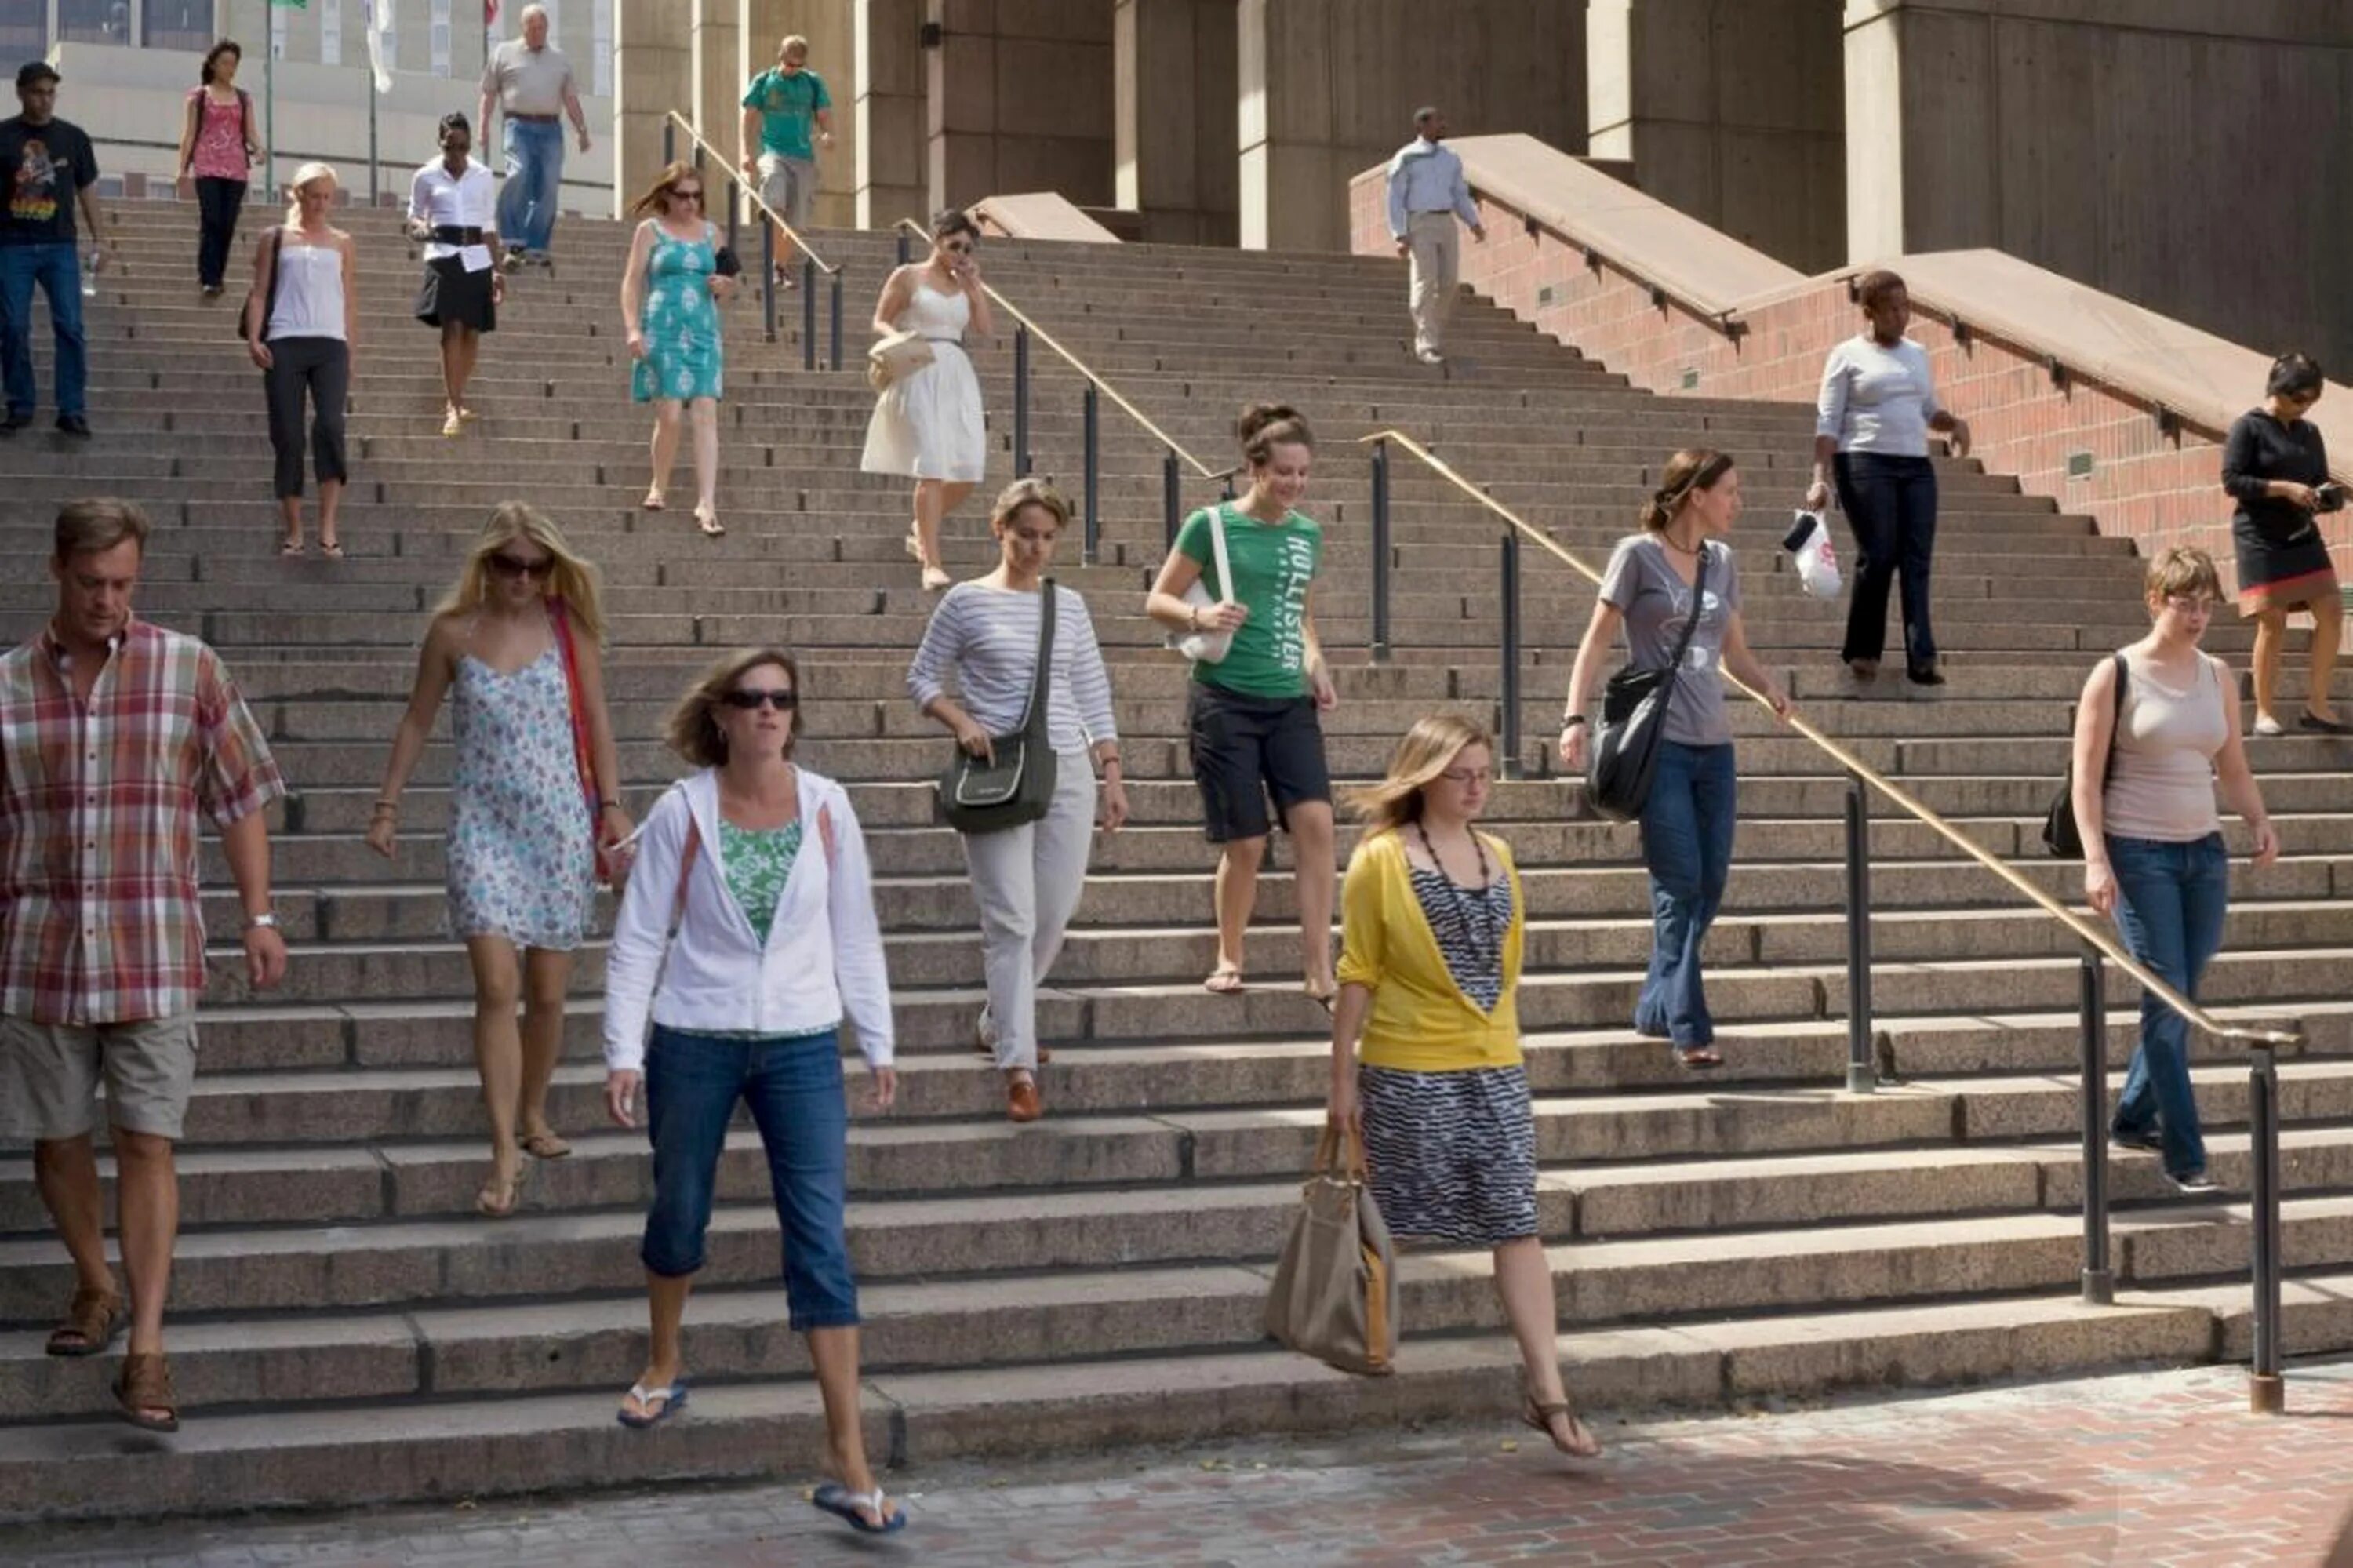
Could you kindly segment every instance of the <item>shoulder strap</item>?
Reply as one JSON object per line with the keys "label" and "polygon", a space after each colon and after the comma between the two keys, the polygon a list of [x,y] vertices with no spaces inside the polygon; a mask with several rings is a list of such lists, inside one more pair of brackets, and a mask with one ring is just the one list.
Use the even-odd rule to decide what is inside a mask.
{"label": "shoulder strap", "polygon": [[1021,734],[1042,736],[1046,730],[1052,651],[1055,636],[1057,588],[1054,578],[1048,577],[1041,584],[1040,626],[1037,662]]}
{"label": "shoulder strap", "polygon": [[279,293],[280,263],[284,227],[281,222],[271,228],[265,243],[268,258],[268,278],[262,303],[262,320],[255,326],[255,334],[266,339]]}
{"label": "shoulder strap", "polygon": [[1703,542],[1697,564],[1693,588],[1692,609],[1669,669],[1678,671],[1683,668],[1690,646],[1703,614],[1704,592],[1710,552],[1707,544]]}
{"label": "shoulder strap", "polygon": [[828,871],[832,870],[837,863],[838,853],[834,825],[828,804],[822,804],[818,812],[818,832]]}
{"label": "shoulder strap", "polygon": [[671,924],[673,931],[681,925],[687,899],[690,874],[700,852],[702,840],[698,822],[692,814],[691,806],[686,839],[681,853],[678,877],[674,898]]}
{"label": "shoulder strap", "polygon": [[1221,602],[1233,602],[1235,594],[1225,527],[1225,503],[1212,503],[1208,509],[1212,554],[1219,580],[1219,597]]}

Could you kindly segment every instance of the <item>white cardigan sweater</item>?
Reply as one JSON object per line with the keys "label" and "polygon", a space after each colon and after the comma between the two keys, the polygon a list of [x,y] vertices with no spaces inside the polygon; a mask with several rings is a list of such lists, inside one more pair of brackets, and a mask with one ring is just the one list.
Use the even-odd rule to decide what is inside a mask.
{"label": "white cardigan sweater", "polygon": [[[804,843],[784,885],[765,949],[724,883],[716,770],[699,771],[667,792],[649,813],[615,925],[607,962],[604,1042],[607,1070],[641,1071],[649,1021],[679,1030],[783,1035],[832,1028],[848,1018],[870,1067],[892,1065],[894,1042],[883,946],[871,895],[870,863],[858,820],[840,784],[797,767]],[[670,934],[690,813],[701,840],[675,940]],[[818,827],[821,814],[832,823],[833,853],[826,854]]]}

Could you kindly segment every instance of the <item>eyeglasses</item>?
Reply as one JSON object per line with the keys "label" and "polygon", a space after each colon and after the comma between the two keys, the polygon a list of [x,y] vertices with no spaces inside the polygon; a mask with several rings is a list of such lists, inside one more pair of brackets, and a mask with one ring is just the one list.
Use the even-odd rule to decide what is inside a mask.
{"label": "eyeglasses", "polygon": [[491,556],[487,563],[498,575],[511,579],[544,578],[552,574],[554,564],[552,557],[528,561],[501,552]]}
{"label": "eyeglasses", "polygon": [[1492,769],[1446,769],[1439,776],[1447,782],[1459,787],[1485,786],[1493,783],[1494,775]]}
{"label": "eyeglasses", "polygon": [[725,693],[722,700],[730,707],[745,712],[757,711],[765,705],[778,712],[788,712],[797,706],[797,693],[788,689],[736,689]]}
{"label": "eyeglasses", "polygon": [[686,189],[671,186],[666,194],[674,198],[691,200],[698,202],[702,201],[703,194],[701,188]]}
{"label": "eyeglasses", "polygon": [[2221,601],[2212,598],[2192,595],[2168,595],[2165,601],[2169,608],[2189,614],[2212,614],[2221,609]]}

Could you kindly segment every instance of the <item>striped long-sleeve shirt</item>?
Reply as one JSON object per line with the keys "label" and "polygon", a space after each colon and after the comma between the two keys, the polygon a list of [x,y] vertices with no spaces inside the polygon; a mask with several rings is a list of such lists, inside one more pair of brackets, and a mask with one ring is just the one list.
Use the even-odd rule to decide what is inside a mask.
{"label": "striped long-sleeve shirt", "polygon": [[[960,705],[995,736],[1014,733],[1023,723],[1035,671],[1042,599],[1039,592],[1013,590],[974,581],[951,587],[935,609],[908,673],[908,689],[919,708],[943,694],[953,674]],[[1060,752],[1117,740],[1109,679],[1084,600],[1074,589],[1058,586],[1055,635],[1049,685],[1048,719],[1050,743]]]}

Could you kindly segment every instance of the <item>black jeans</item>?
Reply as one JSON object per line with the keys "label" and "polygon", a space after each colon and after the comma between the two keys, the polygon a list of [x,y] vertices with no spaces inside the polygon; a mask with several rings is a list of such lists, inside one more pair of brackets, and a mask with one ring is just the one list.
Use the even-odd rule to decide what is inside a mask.
{"label": "black jeans", "polygon": [[1837,491],[1858,546],[1857,571],[1841,658],[1877,662],[1883,651],[1890,577],[1899,577],[1907,667],[1915,671],[1934,664],[1937,654],[1930,618],[1930,576],[1936,520],[1937,493],[1934,468],[1927,458],[1842,452],[1834,459]]}
{"label": "black jeans", "polygon": [[276,338],[267,344],[273,361],[265,376],[269,432],[275,454],[274,494],[281,500],[303,494],[304,397],[308,393],[311,405],[311,445],[315,475],[321,482],[346,481],[344,423],[350,376],[349,346],[341,339],[310,336]]}
{"label": "black jeans", "polygon": [[216,177],[197,177],[195,182],[200,214],[200,232],[197,265],[200,285],[207,288],[222,286],[248,185],[245,181]]}

